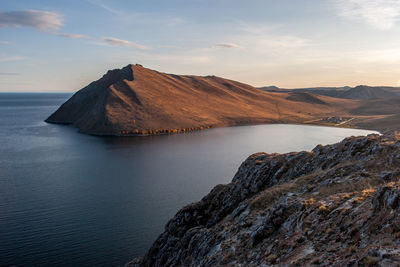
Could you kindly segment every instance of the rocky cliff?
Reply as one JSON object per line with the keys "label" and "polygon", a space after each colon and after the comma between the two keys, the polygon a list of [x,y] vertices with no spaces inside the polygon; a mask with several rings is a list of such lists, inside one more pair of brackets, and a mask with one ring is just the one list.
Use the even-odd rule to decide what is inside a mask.
{"label": "rocky cliff", "polygon": [[400,135],[396,133],[381,135],[370,135],[366,137],[350,137],[337,144],[316,147],[310,152],[279,154],[258,153],[251,156],[242,163],[231,183],[217,186],[199,202],[188,205],[179,211],[167,224],[164,231],[157,239],[144,257],[132,261],[128,266],[305,266],[315,265],[328,266],[399,266],[400,262],[400,164]]}

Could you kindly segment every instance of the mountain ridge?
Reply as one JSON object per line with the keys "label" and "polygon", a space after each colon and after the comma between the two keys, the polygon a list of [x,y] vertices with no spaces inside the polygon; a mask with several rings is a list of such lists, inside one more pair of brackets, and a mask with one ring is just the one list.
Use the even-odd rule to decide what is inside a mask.
{"label": "mountain ridge", "polygon": [[328,96],[339,98],[354,99],[389,99],[395,97],[400,97],[400,87],[380,86],[375,86],[360,85],[353,87],[346,86],[340,87],[318,87],[302,88],[286,89],[273,86],[260,87],[261,90],[272,92],[302,92]]}

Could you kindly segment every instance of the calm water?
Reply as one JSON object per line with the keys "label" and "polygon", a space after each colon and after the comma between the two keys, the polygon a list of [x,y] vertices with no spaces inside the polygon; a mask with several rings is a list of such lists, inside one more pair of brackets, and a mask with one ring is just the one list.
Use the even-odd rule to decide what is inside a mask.
{"label": "calm water", "polygon": [[143,254],[162,230],[166,222],[184,205],[198,200],[217,184],[230,182],[240,163],[253,152],[285,152],[311,149],[318,144],[334,143],[349,135],[366,135],[370,131],[291,125],[269,125],[223,128],[178,135],[150,137],[103,138],[79,134],[72,127],[47,124],[42,121],[68,98],[70,94],[0,94],[0,265],[61,265],[120,266],[135,257]]}

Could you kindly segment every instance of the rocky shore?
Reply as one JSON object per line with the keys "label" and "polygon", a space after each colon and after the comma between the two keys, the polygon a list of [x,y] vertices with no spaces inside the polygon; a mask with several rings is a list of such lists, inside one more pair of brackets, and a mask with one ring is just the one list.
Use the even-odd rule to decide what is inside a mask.
{"label": "rocky shore", "polygon": [[244,160],[230,184],[218,185],[200,201],[189,205],[180,210],[167,224],[163,232],[144,256],[133,260],[126,266],[339,266],[400,266],[400,184],[398,180],[400,176],[400,134],[394,132],[381,135],[376,134],[365,137],[350,137],[337,144],[323,146],[319,145],[310,152],[299,152],[283,154],[257,153]]}

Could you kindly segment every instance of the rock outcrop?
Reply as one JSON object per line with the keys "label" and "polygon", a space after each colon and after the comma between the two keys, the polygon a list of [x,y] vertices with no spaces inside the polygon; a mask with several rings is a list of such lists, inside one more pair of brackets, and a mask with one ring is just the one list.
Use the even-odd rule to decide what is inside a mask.
{"label": "rock outcrop", "polygon": [[179,211],[167,224],[164,231],[154,243],[145,256],[134,260],[127,266],[308,266],[312,265],[331,266],[400,266],[400,135],[395,132],[382,135],[375,134],[364,137],[350,137],[337,144],[323,146],[319,145],[310,152],[303,152],[283,154],[273,154],[259,153],[252,155],[242,163],[231,183],[217,186],[199,202],[188,205]]}
{"label": "rock outcrop", "polygon": [[357,101],[345,99],[338,99],[322,96],[303,95],[289,98],[287,93],[269,93],[242,83],[214,76],[195,76],[167,74],[145,68],[140,65],[129,65],[123,68],[109,71],[100,79],[90,84],[76,93],[45,121],[52,123],[71,124],[84,133],[99,135],[149,135],[184,132],[214,127],[268,123],[301,123],[333,115],[342,116],[348,116],[348,110],[360,107]]}

